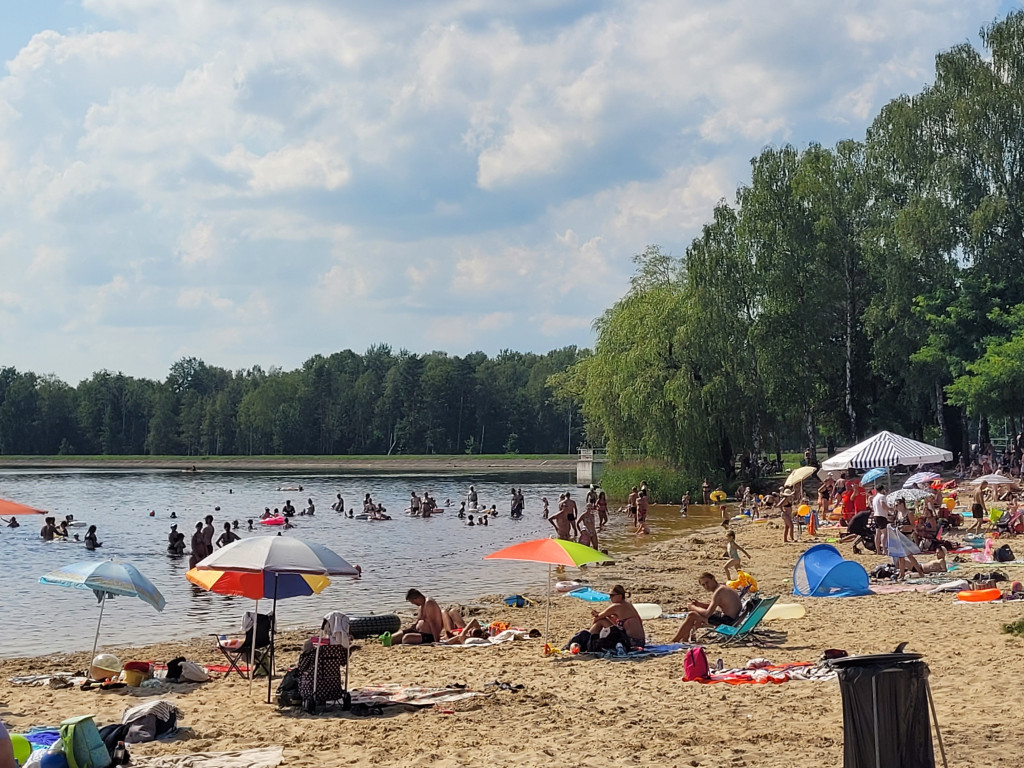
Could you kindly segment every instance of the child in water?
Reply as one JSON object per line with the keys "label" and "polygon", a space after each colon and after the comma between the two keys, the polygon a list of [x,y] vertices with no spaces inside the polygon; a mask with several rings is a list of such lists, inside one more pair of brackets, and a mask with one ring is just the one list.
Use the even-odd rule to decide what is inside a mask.
{"label": "child in water", "polygon": [[741,562],[738,554],[742,552],[744,556],[750,559],[749,553],[742,547],[736,543],[736,536],[735,532],[730,530],[726,535],[727,540],[725,553],[728,560],[725,566],[725,573],[727,582],[734,579],[730,574],[730,569],[734,568],[738,571],[741,566]]}

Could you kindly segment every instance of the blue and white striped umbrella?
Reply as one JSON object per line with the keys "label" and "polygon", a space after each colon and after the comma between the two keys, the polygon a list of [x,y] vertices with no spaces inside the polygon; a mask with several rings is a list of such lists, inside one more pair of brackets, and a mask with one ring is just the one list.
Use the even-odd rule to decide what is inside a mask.
{"label": "blue and white striped umbrella", "polygon": [[158,611],[162,611],[166,604],[166,600],[157,588],[130,563],[106,560],[100,561],[83,562],[72,564],[46,574],[39,579],[39,583],[92,591],[97,597],[100,603],[100,612],[96,630],[92,655],[95,655],[105,602],[108,596],[117,595],[137,597],[153,607]]}
{"label": "blue and white striped umbrella", "polygon": [[903,488],[907,489],[912,488],[920,484],[932,481],[941,477],[938,473],[930,472],[917,472],[909,477],[903,484]]}
{"label": "blue and white striped umbrella", "polygon": [[850,469],[867,469],[876,467],[915,466],[919,464],[931,464],[953,460],[950,451],[913,440],[887,431],[883,431],[874,436],[831,457],[822,463],[822,468],[819,474],[823,476],[829,472]]}

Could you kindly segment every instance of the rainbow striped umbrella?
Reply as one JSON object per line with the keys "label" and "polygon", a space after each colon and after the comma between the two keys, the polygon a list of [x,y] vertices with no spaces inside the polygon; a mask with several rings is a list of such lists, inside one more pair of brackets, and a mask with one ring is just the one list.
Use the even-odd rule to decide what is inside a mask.
{"label": "rainbow striped umbrella", "polygon": [[493,560],[510,560],[548,564],[548,580],[545,625],[545,643],[547,643],[548,637],[551,595],[551,566],[555,565],[579,567],[589,563],[610,561],[613,559],[602,552],[578,543],[561,539],[548,538],[517,543],[485,556],[484,559]]}
{"label": "rainbow striped umbrella", "polygon": [[328,577],[320,574],[294,573],[275,574],[269,571],[258,572],[240,571],[205,570],[194,568],[185,573],[187,580],[203,589],[217,594],[238,596],[256,600],[276,598],[281,599],[318,594],[330,584]]}

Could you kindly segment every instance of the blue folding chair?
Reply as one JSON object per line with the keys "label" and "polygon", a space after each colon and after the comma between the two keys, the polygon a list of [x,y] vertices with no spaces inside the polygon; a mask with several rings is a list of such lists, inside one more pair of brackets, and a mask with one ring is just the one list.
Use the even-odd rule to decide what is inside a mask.
{"label": "blue folding chair", "polygon": [[712,627],[707,636],[708,639],[716,640],[726,644],[736,644],[744,642],[758,643],[757,628],[768,612],[780,597],[777,595],[772,597],[762,598],[756,605],[743,619],[738,625],[723,625]]}

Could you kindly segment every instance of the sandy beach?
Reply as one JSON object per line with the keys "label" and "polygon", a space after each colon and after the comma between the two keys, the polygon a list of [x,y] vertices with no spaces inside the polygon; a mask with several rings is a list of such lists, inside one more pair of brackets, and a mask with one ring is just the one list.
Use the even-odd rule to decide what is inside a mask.
{"label": "sandy beach", "polygon": [[[655,765],[792,768],[841,765],[843,736],[839,687],[836,681],[734,686],[682,682],[682,655],[623,661],[542,655],[541,640],[485,648],[385,647],[361,640],[351,668],[351,687],[394,682],[442,687],[456,682],[489,694],[437,708],[388,707],[380,717],[357,717],[340,711],[314,716],[265,704],[266,682],[249,698],[248,683],[235,677],[199,685],[170,685],[154,693],[141,688],[102,692],[11,686],[9,676],[85,668],[88,653],[0,661],[0,716],[12,730],[55,723],[73,715],[94,713],[100,725],[118,721],[125,708],[151,698],[169,698],[184,712],[189,734],[177,740],[134,746],[133,755],[158,755],[282,745],[287,766],[341,766],[507,764],[526,766],[622,766]],[[1024,643],[1001,632],[1004,623],[1021,618],[1021,604],[956,604],[952,597],[907,593],[843,599],[790,598],[792,565],[812,540],[784,546],[780,526],[739,524],[738,540],[752,555],[749,567],[765,592],[807,606],[805,618],[770,623],[781,644],[764,648],[708,646],[711,662],[721,657],[728,669],[763,655],[773,662],[815,661],[825,648],[842,648],[852,653],[890,652],[901,640],[925,655],[949,762],[960,767],[1000,765],[1020,742],[1016,717],[1024,701],[1017,679],[1024,659]],[[699,593],[695,578],[706,569],[720,575],[723,566],[721,530],[665,539],[652,538],[640,554],[614,566],[585,569],[580,580],[605,589],[618,582],[631,589],[634,602],[654,602],[675,613]],[[166,660],[178,654],[200,662],[219,662],[208,637],[189,641],[113,651],[123,659]],[[494,594],[469,607],[482,618],[543,629],[543,606],[509,609]],[[552,634],[560,644],[589,621],[588,603],[560,596],[552,608]],[[289,664],[314,628],[279,635],[279,663]],[[679,623],[664,618],[646,622],[649,639],[668,643]],[[324,610],[344,609],[344,587],[333,587],[324,594]],[[525,685],[519,692],[484,687],[493,680]],[[882,560],[862,555],[866,567]]]}

